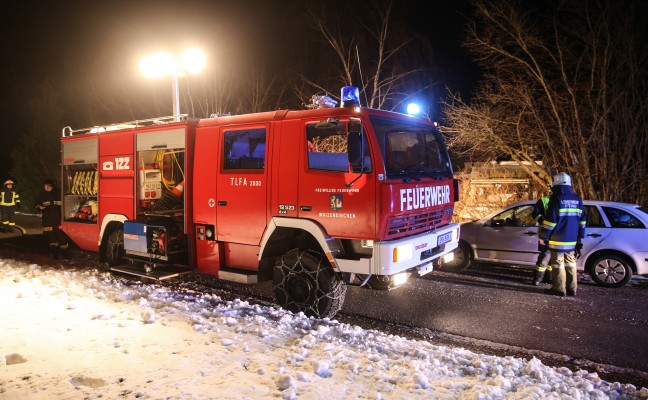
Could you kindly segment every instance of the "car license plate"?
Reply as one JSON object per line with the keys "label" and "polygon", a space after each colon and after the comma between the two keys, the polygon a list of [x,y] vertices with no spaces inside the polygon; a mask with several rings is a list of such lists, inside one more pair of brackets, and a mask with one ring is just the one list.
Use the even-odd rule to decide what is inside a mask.
{"label": "car license plate", "polygon": [[451,241],[452,237],[452,232],[448,232],[444,234],[439,236],[438,237],[437,246],[438,246]]}

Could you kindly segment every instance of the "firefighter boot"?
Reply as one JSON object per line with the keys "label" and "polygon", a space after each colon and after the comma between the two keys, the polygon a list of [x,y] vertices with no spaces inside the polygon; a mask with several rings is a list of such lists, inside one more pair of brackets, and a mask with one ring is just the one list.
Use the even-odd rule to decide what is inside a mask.
{"label": "firefighter boot", "polygon": [[550,270],[546,270],[544,274],[544,276],[542,280],[543,283],[552,284],[553,282]]}
{"label": "firefighter boot", "polygon": [[538,286],[543,279],[544,276],[546,271],[540,272],[542,271],[534,271],[533,281],[533,285]]}

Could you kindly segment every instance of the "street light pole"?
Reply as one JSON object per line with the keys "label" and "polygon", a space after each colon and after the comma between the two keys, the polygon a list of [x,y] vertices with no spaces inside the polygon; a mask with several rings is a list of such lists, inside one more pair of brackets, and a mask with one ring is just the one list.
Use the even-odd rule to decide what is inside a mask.
{"label": "street light pole", "polygon": [[176,122],[180,122],[179,81],[180,77],[186,74],[196,74],[205,66],[205,58],[202,52],[196,49],[191,48],[184,51],[181,55],[179,60],[171,54],[166,52],[162,52],[154,54],[141,60],[140,65],[141,72],[146,76],[152,78],[158,78],[170,75],[172,79],[173,115]]}
{"label": "street light pole", "polygon": [[172,73],[173,107],[173,112],[175,122],[180,122],[180,113],[179,90],[179,79],[178,72],[176,70]]}

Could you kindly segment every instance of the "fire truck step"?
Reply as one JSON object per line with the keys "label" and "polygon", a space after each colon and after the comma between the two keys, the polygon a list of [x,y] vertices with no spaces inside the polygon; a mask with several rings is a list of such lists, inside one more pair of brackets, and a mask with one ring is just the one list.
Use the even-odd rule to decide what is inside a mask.
{"label": "fire truck step", "polygon": [[257,271],[247,270],[243,269],[239,269],[228,267],[224,267],[219,270],[218,275],[218,279],[229,281],[246,284],[253,284],[258,283],[258,278]]}
{"label": "fire truck step", "polygon": [[146,263],[133,263],[111,267],[109,270],[159,281],[166,280],[194,272],[193,270],[187,266],[175,265],[167,265],[163,264],[157,265],[152,269],[147,272]]}

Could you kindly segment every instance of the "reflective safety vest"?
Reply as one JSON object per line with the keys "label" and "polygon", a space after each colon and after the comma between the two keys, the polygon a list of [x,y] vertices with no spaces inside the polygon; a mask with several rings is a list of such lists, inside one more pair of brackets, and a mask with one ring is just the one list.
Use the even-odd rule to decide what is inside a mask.
{"label": "reflective safety vest", "polygon": [[4,188],[0,193],[0,206],[14,206],[19,203],[20,203],[20,199],[18,194],[12,190],[10,190],[6,188]]}
{"label": "reflective safety vest", "polygon": [[539,228],[538,232],[539,238],[548,241],[548,247],[559,252],[566,252],[573,251],[578,241],[584,237],[587,218],[582,201],[576,194],[574,194],[571,187],[566,185],[554,186],[554,190],[549,202],[547,211],[543,221]]}

